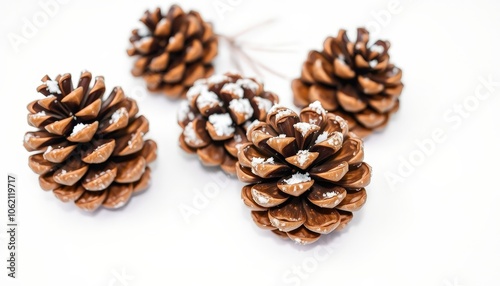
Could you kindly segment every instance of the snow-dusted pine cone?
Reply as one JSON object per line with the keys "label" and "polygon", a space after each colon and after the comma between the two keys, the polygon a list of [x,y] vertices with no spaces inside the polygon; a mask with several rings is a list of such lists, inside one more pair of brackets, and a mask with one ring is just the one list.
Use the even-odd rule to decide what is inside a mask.
{"label": "snow-dusted pine cone", "polygon": [[215,75],[209,78],[197,81],[187,94],[187,100],[182,102],[178,115],[178,124],[184,129],[179,139],[181,148],[189,153],[197,153],[203,164],[209,166],[220,166],[227,174],[235,174],[235,164],[237,160],[237,146],[246,142],[246,128],[254,120],[265,120],[268,110],[279,101],[277,94],[266,91],[261,83],[254,79],[244,78],[240,75],[228,73],[224,75]]}
{"label": "snow-dusted pine cone", "polygon": [[204,21],[198,12],[194,11],[184,12],[178,5],[172,5],[167,14],[162,14],[161,9],[158,8],[151,12],[147,10],[140,21],[146,26],[140,29],[134,29],[130,38],[132,46],[128,51],[129,56],[138,56],[132,71],[133,76],[142,76],[146,82],[148,90],[162,92],[170,98],[184,97],[186,92],[196,80],[207,77],[213,74],[212,62],[218,51],[218,40],[210,24]]}
{"label": "snow-dusted pine cone", "polygon": [[42,83],[36,90],[46,97],[32,102],[28,105],[28,123],[39,130],[25,133],[24,146],[27,150],[37,152],[29,157],[29,166],[39,177],[40,186],[45,190],[51,190],[63,202],[74,201],[77,206],[83,210],[92,211],[101,206],[112,209],[120,207],[127,203],[133,194],[144,190],[148,187],[150,179],[150,169],[147,165],[156,159],[156,142],[143,138],[149,129],[149,124],[145,116],[137,116],[138,106],[133,99],[127,98],[120,87],[115,87],[108,97],[104,96],[105,90],[104,77],[97,76],[94,85],[90,86],[92,76],[90,72],[85,71],[81,74],[77,87],[74,88],[70,74],[59,75],[53,80],[47,76],[42,79]]}
{"label": "snow-dusted pine cone", "polygon": [[382,129],[387,125],[391,115],[399,109],[399,97],[403,88],[401,81],[402,71],[390,62],[389,49],[390,45],[388,41],[377,40],[373,45],[369,45],[369,34],[367,30],[359,27],[356,41],[352,42],[348,38],[345,30],[340,30],[337,37],[329,37],[325,40],[323,52],[313,51],[309,53],[307,61],[303,65],[301,77],[291,82],[294,95],[294,103],[298,106],[303,107],[317,100],[321,102],[325,109],[343,117],[348,122],[350,131],[361,137],[366,137],[374,131]]}
{"label": "snow-dusted pine cone", "polygon": [[366,201],[365,187],[370,183],[371,169],[364,161],[363,142],[349,131],[346,121],[340,117],[325,111],[319,102],[315,102],[301,111],[300,116],[291,110],[283,107],[273,107],[268,113],[266,122],[257,122],[248,127],[247,136],[250,142],[242,145],[238,154],[237,175],[240,180],[251,184],[244,187],[241,194],[245,204],[252,209],[253,220],[259,227],[270,230],[279,235],[303,244],[315,242],[321,235],[344,228],[353,217],[352,212],[360,209]]}

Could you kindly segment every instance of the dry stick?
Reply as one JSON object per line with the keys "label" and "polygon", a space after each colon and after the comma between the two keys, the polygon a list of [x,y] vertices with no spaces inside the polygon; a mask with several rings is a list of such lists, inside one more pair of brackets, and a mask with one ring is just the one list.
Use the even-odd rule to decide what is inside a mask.
{"label": "dry stick", "polygon": [[216,34],[217,37],[224,40],[228,42],[230,50],[230,60],[231,62],[236,68],[240,73],[243,73],[243,69],[239,61],[236,57],[236,50],[234,47],[235,43],[234,39],[231,39],[230,37],[220,34]]}
{"label": "dry stick", "polygon": [[238,46],[243,47],[249,50],[259,51],[270,52],[270,53],[277,52],[281,52],[285,53],[290,52],[297,52],[297,50],[288,48],[287,47],[271,46],[266,46],[259,44],[253,44],[244,42],[240,42],[235,40],[235,42]]}
{"label": "dry stick", "polygon": [[[240,44],[236,42],[234,38],[219,34],[217,36],[227,41],[231,50],[233,54],[236,53],[240,54],[246,62],[259,77],[264,78],[258,67],[260,67],[265,70],[281,78],[285,79],[289,79],[289,77],[278,72],[274,70],[262,63],[254,59],[245,52]],[[241,72],[243,72],[241,65],[237,62],[233,56],[231,61],[235,64],[236,68]],[[269,52],[279,52],[275,51],[267,50]]]}
{"label": "dry stick", "polygon": [[[290,79],[289,77],[274,70],[269,67],[261,62],[257,60],[252,59],[243,49],[239,49],[240,54],[246,58],[248,62],[250,62],[255,69],[258,66],[272,74],[273,74],[281,78],[286,80]],[[259,76],[263,77],[260,75],[259,75]],[[257,70],[258,72],[258,67]]]}
{"label": "dry stick", "polygon": [[235,40],[227,36],[223,35],[218,35],[218,37],[227,41],[229,45],[229,47],[231,51],[233,62],[238,70],[242,73],[244,72],[242,67],[241,65],[235,56],[237,54],[241,56],[242,56],[243,60],[247,63],[258,76],[262,78],[263,77],[262,75],[251,59],[249,60],[247,55],[241,53],[242,50],[236,42]]}
{"label": "dry stick", "polygon": [[243,49],[233,48],[235,53],[239,54],[243,59],[251,68],[256,74],[258,77],[263,78],[263,77],[262,73],[261,73],[253,60],[246,54],[241,50]]}
{"label": "dry stick", "polygon": [[270,46],[269,43],[262,43],[258,44],[253,42],[249,42],[242,40],[244,41],[239,41],[237,42],[241,45],[243,45],[246,47],[272,48],[276,48],[280,47],[284,48],[286,47],[295,46],[299,44],[299,42],[290,42],[272,43]]}
{"label": "dry stick", "polygon": [[[240,73],[243,73],[243,68],[238,60],[236,56],[237,55],[236,50],[235,52],[231,52],[230,59],[232,63]],[[230,49],[232,49],[231,47]]]}
{"label": "dry stick", "polygon": [[268,20],[258,23],[243,30],[232,36],[229,36],[229,37],[234,39],[253,30],[258,28],[272,23],[277,21],[274,19],[268,19]]}
{"label": "dry stick", "polygon": [[255,51],[260,51],[274,53],[296,53],[297,51],[298,50],[288,49],[275,48],[269,47],[270,48],[261,47],[253,46],[255,47],[250,46],[246,46],[247,49]]}
{"label": "dry stick", "polygon": [[[243,30],[232,36],[227,36],[220,34],[215,34],[220,38],[227,41],[232,54],[231,61],[236,67],[241,72],[243,72],[242,66],[234,55],[235,54],[239,54],[247,63],[254,71],[259,77],[263,78],[263,76],[259,70],[258,66],[259,67],[275,75],[284,79],[288,79],[290,78],[272,69],[259,61],[255,60],[244,51],[242,43],[237,42],[237,38],[245,34],[258,28],[275,22],[275,19],[270,19],[254,25]],[[294,52],[294,51],[283,49],[278,49],[271,47],[259,47],[251,44],[247,44],[249,49],[254,50],[258,50],[270,52]]]}
{"label": "dry stick", "polygon": [[223,35],[221,34],[217,34],[217,36],[229,42],[230,46],[231,45],[242,47],[244,46],[244,47],[251,50],[271,52],[285,52],[283,53],[292,52],[297,52],[297,50],[292,50],[281,46],[295,46],[299,43],[295,42],[281,43],[272,44],[272,46],[264,46],[267,44],[259,44],[243,41],[237,41],[235,37]]}
{"label": "dry stick", "polygon": [[226,41],[231,45],[234,45],[235,43],[235,39],[229,36],[228,36],[221,34],[216,34],[217,37],[222,39]]}

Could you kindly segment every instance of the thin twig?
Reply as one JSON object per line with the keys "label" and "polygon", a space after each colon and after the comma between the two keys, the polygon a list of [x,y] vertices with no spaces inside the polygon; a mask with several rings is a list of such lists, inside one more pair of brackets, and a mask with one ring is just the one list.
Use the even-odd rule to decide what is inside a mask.
{"label": "thin twig", "polygon": [[260,51],[272,53],[295,53],[298,51],[296,50],[289,49],[271,48],[260,47],[254,46],[256,47],[249,46],[245,46],[247,49],[255,51]]}
{"label": "thin twig", "polygon": [[285,79],[289,79],[289,77],[274,70],[269,67],[261,62],[251,58],[244,50],[240,49],[239,51],[242,55],[246,57],[249,62],[251,62],[254,67],[259,66],[263,69],[281,78]]}
{"label": "thin twig", "polygon": [[[218,38],[225,40],[228,44],[231,51],[231,62],[239,71],[243,73],[243,67],[238,59],[234,54],[239,54],[243,60],[255,72],[258,77],[264,78],[260,71],[259,67],[264,70],[281,78],[285,79],[289,79],[289,77],[278,72],[269,67],[261,62],[254,59],[246,52],[244,51],[243,47],[256,51],[273,52],[278,52],[285,53],[290,52],[295,52],[297,51],[288,50],[285,48],[278,48],[274,46],[268,47],[237,41],[236,39],[242,35],[260,27],[267,25],[275,21],[275,19],[270,19],[252,26],[239,32],[233,36],[229,36],[220,34],[216,34]],[[283,46],[285,44],[276,44],[279,46]]]}
{"label": "thin twig", "polygon": [[255,29],[265,26],[274,22],[277,20],[272,18],[259,23],[258,23],[243,30],[237,33],[232,36],[230,36],[230,38],[235,39]]}
{"label": "thin twig", "polygon": [[230,60],[232,64],[233,64],[240,73],[244,73],[243,67],[241,66],[240,62],[237,57],[236,58],[238,47],[237,49],[237,44],[234,40],[227,36],[221,34],[217,34],[217,38],[218,37],[224,40],[228,43],[230,51]]}
{"label": "thin twig", "polygon": [[290,42],[272,43],[262,43],[248,42],[244,40],[239,40],[238,43],[245,46],[250,46],[269,47],[281,47],[286,46],[284,47],[296,46],[301,43],[297,42]]}
{"label": "thin twig", "polygon": [[232,64],[234,65],[239,72],[243,74],[244,72],[243,68],[240,63],[237,57],[236,58],[237,53],[235,49],[234,51],[234,48],[229,48],[233,51],[231,51],[231,56],[230,56]]}
{"label": "thin twig", "polygon": [[240,55],[243,59],[250,67],[255,73],[258,77],[263,78],[264,78],[262,73],[259,70],[257,66],[253,60],[245,53],[244,53],[242,49],[238,48],[235,47],[234,51]]}
{"label": "thin twig", "polygon": [[219,34],[218,33],[214,34],[219,38],[220,38],[227,41],[228,42],[233,43],[236,41],[231,37],[223,34]]}
{"label": "thin twig", "polygon": [[272,69],[258,61],[254,60],[255,64],[259,66],[263,69],[274,75],[279,77],[285,80],[290,80],[291,78],[283,74]]}

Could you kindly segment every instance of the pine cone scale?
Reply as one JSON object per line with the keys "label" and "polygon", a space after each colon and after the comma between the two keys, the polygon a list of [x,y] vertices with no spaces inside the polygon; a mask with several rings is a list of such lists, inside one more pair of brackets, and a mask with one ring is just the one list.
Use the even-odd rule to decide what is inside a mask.
{"label": "pine cone scale", "polygon": [[306,221],[306,214],[304,209],[302,205],[302,201],[298,198],[291,198],[284,203],[274,208],[268,210],[268,214],[271,225],[279,230],[284,232],[288,232],[296,229],[302,226]]}
{"label": "pine cone scale", "polygon": [[121,207],[126,204],[129,200],[133,193],[133,186],[132,184],[128,184],[123,186],[117,187],[119,186],[113,186],[110,188],[106,198],[102,203],[102,206],[106,208],[113,209]]}
{"label": "pine cone scale", "polygon": [[366,201],[367,197],[366,191],[364,188],[359,191],[352,192],[347,194],[343,200],[336,206],[337,209],[345,211],[353,212],[358,210],[363,206]]}
{"label": "pine cone scale", "polygon": [[367,103],[360,99],[357,95],[354,90],[348,88],[344,88],[346,89],[338,90],[336,94],[338,102],[343,109],[348,112],[359,112],[365,109],[367,105]]}
{"label": "pine cone scale", "polygon": [[43,154],[43,158],[49,162],[54,163],[60,163],[66,160],[72,153],[77,147],[76,143],[75,145],[61,146],[61,148],[48,150]]}
{"label": "pine cone scale", "polygon": [[37,174],[42,175],[48,172],[53,168],[55,164],[52,163],[45,160],[44,159],[42,154],[36,154],[29,157],[29,166],[32,170],[34,172]]}
{"label": "pine cone scale", "polygon": [[[136,181],[133,185],[133,193],[139,193],[146,190],[149,187],[151,179],[151,169],[148,167],[146,167],[146,169],[140,180]],[[147,160],[148,163],[151,163],[149,162],[151,161]]]}
{"label": "pine cone scale", "polygon": [[276,206],[281,204],[288,200],[288,196],[283,195],[279,190],[280,190],[275,183],[261,183],[263,184],[258,184],[251,186],[250,190],[250,194],[253,201],[258,201],[260,206],[267,208]]}
{"label": "pine cone scale", "polygon": [[309,203],[305,201],[302,201],[304,210],[306,214],[306,220],[304,223],[304,227],[313,232],[321,234],[327,234],[333,231],[340,223],[340,215],[336,209],[331,209],[319,208],[314,205]]}
{"label": "pine cone scale", "polygon": [[366,187],[370,183],[371,173],[370,167],[366,163],[362,163],[358,166],[354,167],[345,174],[337,183],[341,186],[347,188],[354,189],[358,189]]}
{"label": "pine cone scale", "polygon": [[284,193],[294,197],[296,197],[300,196],[308,190],[313,186],[315,182],[314,179],[309,180],[311,181],[296,183],[287,183],[287,181],[293,180],[293,175],[288,176],[282,179],[276,183],[279,190]]}
{"label": "pine cone scale", "polygon": [[257,226],[263,229],[268,230],[276,230],[277,228],[272,225],[269,218],[268,213],[267,211],[252,211],[251,214],[253,220]]}
{"label": "pine cone scale", "polygon": [[52,175],[54,175],[51,173],[44,173],[39,176],[39,183],[43,191],[49,191],[54,190],[54,193],[57,195],[55,191],[60,185],[57,183],[55,181]]}
{"label": "pine cone scale", "polygon": [[197,153],[202,163],[207,166],[217,166],[221,165],[224,161],[226,156],[224,147],[219,145],[214,144],[210,144],[202,148],[197,149]]}
{"label": "pine cone scale", "polygon": [[57,170],[53,175],[55,182],[60,184],[70,186],[76,184],[86,173],[88,169],[88,165],[79,164],[74,161],[70,161],[69,163],[65,165],[60,169]]}
{"label": "pine cone scale", "polygon": [[290,239],[300,244],[309,244],[315,242],[320,238],[321,234],[311,231],[304,227],[302,227],[285,233],[280,231],[281,235],[285,235]]}
{"label": "pine cone scale", "polygon": [[317,166],[313,167],[310,171],[310,175],[314,178],[321,179],[328,182],[336,183],[348,173],[349,169],[349,165],[345,162],[341,162],[339,163],[330,161],[322,165]]}
{"label": "pine cone scale", "polygon": [[[93,211],[103,204],[109,192],[103,191],[92,192],[84,191],[82,195],[75,200],[75,204],[81,209],[87,211]],[[66,190],[64,189],[59,189],[59,191]]]}
{"label": "pine cone scale", "polygon": [[322,183],[324,184],[316,184],[311,188],[311,192],[308,195],[307,199],[313,204],[317,206],[322,208],[333,209],[345,199],[347,192],[343,187],[338,186],[334,184]]}
{"label": "pine cone scale", "polygon": [[97,168],[92,168],[88,171],[83,179],[82,184],[85,190],[92,191],[101,191],[107,188],[114,182],[118,172],[117,165],[111,162],[104,166],[100,166]]}

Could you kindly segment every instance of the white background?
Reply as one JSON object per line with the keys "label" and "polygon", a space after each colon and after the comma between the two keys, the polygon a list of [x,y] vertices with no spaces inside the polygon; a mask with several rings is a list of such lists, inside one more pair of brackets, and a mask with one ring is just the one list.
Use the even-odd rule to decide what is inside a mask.
{"label": "white background", "polygon": [[[58,10],[16,49],[9,41],[9,32],[21,36],[25,18],[31,22],[44,11],[36,0],[2,1],[0,5],[0,52],[2,111],[1,174],[17,173],[19,182],[18,280],[7,279],[4,265],[6,257],[6,189],[0,199],[1,285],[299,285],[385,285],[473,286],[500,285],[500,243],[498,166],[500,85],[490,91],[481,86],[480,77],[500,81],[499,1],[402,1],[388,12],[389,1],[268,1],[260,0],[182,1],[184,9],[195,9],[214,23],[217,32],[228,35],[271,18],[278,21],[241,39],[262,46],[292,42],[294,53],[276,53],[252,52],[253,56],[292,78],[298,76],[309,49],[321,49],[324,38],[343,28],[353,31],[357,26],[369,25],[374,38],[390,39],[392,61],[403,69],[405,87],[401,99],[401,109],[384,132],[372,136],[365,144],[366,161],[373,167],[372,183],[368,188],[369,200],[344,232],[324,237],[314,245],[301,247],[254,226],[248,211],[240,200],[241,183],[223,176],[220,171],[203,168],[195,157],[184,155],[176,144],[180,129],[176,123],[176,102],[146,92],[142,81],[129,75],[133,61],[126,55],[130,30],[136,26],[144,10],[160,5],[166,10],[170,1],[71,1],[58,5]],[[26,122],[26,104],[39,97],[35,90],[43,76],[71,72],[75,79],[83,68],[105,77],[108,89],[118,84],[138,99],[141,113],[150,119],[150,137],[158,142],[159,156],[154,168],[152,187],[118,211],[102,210],[92,214],[84,213],[71,204],[64,204],[39,188],[36,175],[27,167],[28,154],[22,146],[23,134],[30,129]],[[284,105],[292,106],[291,82],[265,73],[266,88],[279,94]],[[446,137],[424,156],[416,143],[428,140],[436,129]],[[216,64],[216,71],[222,73],[231,68],[228,51],[222,46]],[[409,174],[397,173],[402,160],[411,160],[414,170]],[[207,203],[193,205],[193,200],[200,199],[198,191],[212,191]],[[198,206],[198,213],[186,219],[178,209]],[[217,12],[214,4],[234,5],[224,13]],[[386,179],[387,174],[404,175],[393,185]],[[459,117],[452,109],[465,107],[470,111]],[[476,89],[482,94],[489,92],[489,99],[475,99]]]}

